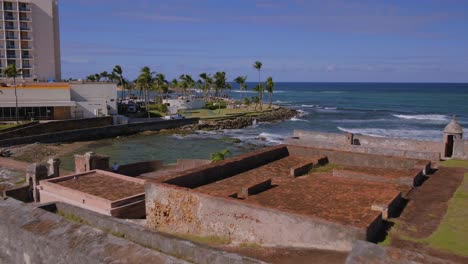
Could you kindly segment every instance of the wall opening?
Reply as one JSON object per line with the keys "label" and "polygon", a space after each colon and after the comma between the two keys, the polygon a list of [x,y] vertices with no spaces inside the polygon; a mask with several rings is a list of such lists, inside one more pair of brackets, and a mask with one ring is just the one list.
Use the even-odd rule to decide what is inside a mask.
{"label": "wall opening", "polygon": [[448,135],[447,141],[445,147],[445,157],[449,157],[448,158],[452,157],[453,153],[454,141],[454,136],[452,135]]}

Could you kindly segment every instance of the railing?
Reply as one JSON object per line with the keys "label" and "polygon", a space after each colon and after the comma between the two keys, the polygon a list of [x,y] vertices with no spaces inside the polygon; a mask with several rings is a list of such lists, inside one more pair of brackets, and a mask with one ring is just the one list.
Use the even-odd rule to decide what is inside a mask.
{"label": "railing", "polygon": [[27,27],[20,27],[21,30],[31,30],[31,28]]}
{"label": "railing", "polygon": [[33,67],[31,66],[33,65],[25,65],[23,64],[22,68],[28,69]]}
{"label": "railing", "polygon": [[5,28],[8,30],[15,30],[15,27],[13,26],[6,26]]}
{"label": "railing", "polygon": [[22,55],[22,58],[25,59],[32,59],[33,58],[32,55]]}
{"label": "railing", "polygon": [[31,8],[27,7],[21,7],[20,6],[19,11],[23,11],[27,12],[31,11]]}
{"label": "railing", "polygon": [[4,10],[9,11],[13,11],[13,9],[14,11],[13,6],[4,6]]}
{"label": "railing", "polygon": [[30,40],[33,38],[29,37],[25,37],[21,36],[21,40]]}
{"label": "railing", "polygon": [[26,17],[20,17],[20,21],[30,21],[30,18]]}
{"label": "railing", "polygon": [[21,49],[31,49],[31,47],[29,46],[21,46]]}
{"label": "railing", "polygon": [[17,48],[13,45],[7,45],[7,49],[15,49]]}
{"label": "railing", "polygon": [[5,16],[5,20],[16,20],[15,17],[11,16]]}
{"label": "railing", "polygon": [[6,39],[10,40],[13,39],[17,39],[17,37],[15,36],[6,36]]}
{"label": "railing", "polygon": [[16,55],[7,55],[7,58],[10,59],[15,59],[16,57]]}

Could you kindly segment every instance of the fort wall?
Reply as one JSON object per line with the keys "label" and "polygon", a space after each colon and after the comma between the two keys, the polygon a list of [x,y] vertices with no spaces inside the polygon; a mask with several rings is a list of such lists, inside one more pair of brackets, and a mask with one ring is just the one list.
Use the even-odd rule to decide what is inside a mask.
{"label": "fort wall", "polygon": [[0,138],[0,147],[3,147],[21,144],[28,144],[37,142],[44,143],[69,142],[78,141],[93,140],[105,138],[110,138],[125,135],[129,135],[145,131],[155,131],[163,129],[168,129],[177,128],[186,125],[198,123],[199,118],[188,118],[190,119],[168,120],[161,120],[149,122],[127,124],[103,126],[101,127],[79,129],[53,133],[48,133],[39,135],[19,137],[8,139]]}
{"label": "fort wall", "polygon": [[346,251],[351,250],[353,241],[358,240],[366,240],[374,235],[367,232],[375,232],[380,229],[381,217],[376,211],[376,218],[368,229],[342,225],[311,217],[287,212],[219,197],[210,196],[187,189],[163,184],[147,183],[145,187],[146,195],[147,223],[149,227],[157,230],[178,233],[191,234],[199,236],[217,236],[226,238],[235,243],[251,243],[266,246],[313,248]]}

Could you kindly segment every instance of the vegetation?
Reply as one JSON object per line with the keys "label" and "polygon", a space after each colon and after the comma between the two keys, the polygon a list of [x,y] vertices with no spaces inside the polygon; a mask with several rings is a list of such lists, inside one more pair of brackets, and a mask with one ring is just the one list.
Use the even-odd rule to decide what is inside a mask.
{"label": "vegetation", "polygon": [[225,237],[215,236],[199,236],[188,234],[184,234],[176,233],[172,235],[174,235],[181,238],[192,241],[198,243],[207,245],[212,246],[217,246],[226,245],[230,243],[229,239]]}
{"label": "vegetation", "polygon": [[239,85],[240,92],[241,91],[240,95],[240,99],[242,99],[243,96],[242,91],[246,91],[247,89],[246,81],[247,77],[248,76],[239,76],[233,80]]}
{"label": "vegetation", "polygon": [[459,187],[452,198],[449,202],[447,212],[438,228],[430,237],[425,240],[431,247],[447,251],[464,256],[468,256],[468,248],[467,244],[468,232],[468,222],[466,221],[468,214],[468,173],[466,173],[463,182]]}
{"label": "vegetation", "polygon": [[204,108],[207,109],[213,110],[218,109],[225,109],[227,107],[227,103],[226,102],[221,100],[222,101],[210,101],[206,103]]}
{"label": "vegetation", "polygon": [[468,168],[468,161],[462,160],[445,160],[447,161],[442,161],[440,165],[442,166],[449,167],[461,167]]}
{"label": "vegetation", "polygon": [[17,86],[16,83],[16,77],[22,75],[22,69],[18,69],[16,68],[16,64],[10,64],[5,68],[3,70],[3,74],[8,78],[13,78],[14,91],[15,97],[15,119],[17,124],[19,124],[19,118],[18,113],[19,115],[18,106]]}
{"label": "vegetation", "polygon": [[255,87],[254,91],[257,91],[260,105],[260,110],[263,110],[262,100],[263,100],[264,89],[263,85],[261,81],[261,72],[262,64],[260,61],[256,61],[253,66],[258,72],[259,76],[259,82],[257,86]]}
{"label": "vegetation", "polygon": [[71,213],[67,213],[62,211],[58,211],[57,214],[58,215],[63,217],[64,218],[77,223],[88,225],[90,225],[87,221]]}
{"label": "vegetation", "polygon": [[272,100],[274,89],[275,84],[274,83],[272,77],[268,77],[266,83],[265,88],[269,95],[269,108],[271,108],[272,104]]}
{"label": "vegetation", "polygon": [[216,152],[211,154],[211,159],[213,162],[217,162],[225,160],[231,153],[230,151],[226,149],[220,152]]}
{"label": "vegetation", "polygon": [[6,129],[17,126],[19,124],[0,124],[0,130]]}

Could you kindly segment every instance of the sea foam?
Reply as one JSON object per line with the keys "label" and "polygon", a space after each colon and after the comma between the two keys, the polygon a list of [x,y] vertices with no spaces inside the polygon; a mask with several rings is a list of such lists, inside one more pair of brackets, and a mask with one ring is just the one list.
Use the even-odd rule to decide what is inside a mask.
{"label": "sea foam", "polygon": [[372,128],[352,128],[336,127],[341,131],[351,133],[377,137],[403,138],[413,139],[415,138],[423,140],[441,140],[442,136],[442,131],[436,130],[421,130],[399,129],[394,129]]}
{"label": "sea foam", "polygon": [[396,114],[392,114],[392,116],[402,119],[411,120],[422,120],[441,121],[449,121],[450,119],[451,118],[445,115],[436,114],[420,115],[408,115]]}

